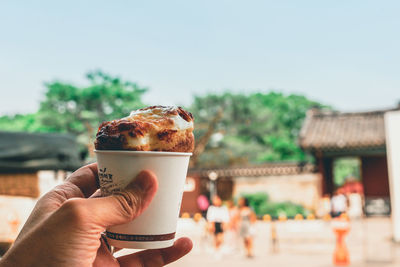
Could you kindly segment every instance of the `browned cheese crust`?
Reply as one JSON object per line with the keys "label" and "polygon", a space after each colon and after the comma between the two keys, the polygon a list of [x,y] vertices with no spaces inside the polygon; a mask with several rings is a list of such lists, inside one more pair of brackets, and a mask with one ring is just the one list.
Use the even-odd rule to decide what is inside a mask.
{"label": "browned cheese crust", "polygon": [[[95,147],[98,150],[120,150],[143,151],[158,151],[181,152],[192,152],[194,148],[193,121],[192,114],[179,107],[151,106],[140,110],[135,114],[125,118],[102,123],[99,128],[96,136]],[[190,125],[192,127],[179,127],[176,123],[176,119],[187,121],[185,126]],[[155,116],[147,116],[145,112],[149,112]]]}

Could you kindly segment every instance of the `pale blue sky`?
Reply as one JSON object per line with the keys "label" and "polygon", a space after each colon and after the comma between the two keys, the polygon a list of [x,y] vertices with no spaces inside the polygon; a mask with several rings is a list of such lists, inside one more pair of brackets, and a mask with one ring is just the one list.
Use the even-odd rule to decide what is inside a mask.
{"label": "pale blue sky", "polygon": [[276,89],[288,93],[299,93],[343,110],[365,110],[392,107],[400,100],[400,1],[336,0],[294,1],[235,1],[231,0],[175,1],[36,1],[10,1],[0,1],[0,114],[19,112],[30,112],[36,109],[44,91],[43,82],[58,79],[79,84],[84,82],[84,72],[98,68],[136,82],[151,89],[144,99],[151,104],[189,104],[193,94],[202,94],[206,92],[221,92],[227,89],[235,91],[266,91]]}

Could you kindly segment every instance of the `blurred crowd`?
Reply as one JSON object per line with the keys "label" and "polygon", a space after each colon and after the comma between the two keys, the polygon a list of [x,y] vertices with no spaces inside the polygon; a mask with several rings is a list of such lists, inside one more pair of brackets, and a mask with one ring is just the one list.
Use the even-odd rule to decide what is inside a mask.
{"label": "blurred crowd", "polygon": [[341,187],[336,190],[332,196],[326,195],[321,199],[319,206],[316,212],[317,216],[322,218],[329,214],[333,218],[338,217],[345,212],[351,219],[360,219],[363,215],[363,201],[364,203],[363,194],[363,188],[360,182],[350,182]]}
{"label": "blurred crowd", "polygon": [[216,195],[212,198],[212,204],[208,208],[206,216],[207,220],[207,230],[213,237],[213,242],[215,250],[218,253],[225,238],[229,242],[231,250],[236,250],[238,247],[239,239],[243,243],[247,257],[253,257],[253,240],[255,232],[253,225],[256,220],[256,216],[253,210],[250,208],[248,199],[243,197],[239,198],[237,207],[232,200],[228,201],[226,206],[222,204],[221,198]]}
{"label": "blurred crowd", "polygon": [[[206,196],[202,195],[197,199],[198,207],[204,212],[195,214],[192,221],[196,227],[192,227],[190,234],[196,244],[194,250],[207,251],[217,259],[221,259],[227,255],[240,254],[248,258],[254,258],[254,239],[258,237],[256,228],[257,217],[253,209],[249,204],[249,199],[242,197],[238,198],[236,202],[232,200],[224,201],[224,203],[218,195],[211,196],[211,204]],[[349,186],[341,187],[336,190],[332,196],[327,195],[320,199],[318,207],[315,214],[309,214],[306,219],[325,218],[337,218],[343,215],[347,218],[356,219],[363,217],[363,193],[362,186],[358,187],[359,182]],[[272,219],[270,215],[264,215],[263,220],[269,222],[268,233],[268,242],[272,253],[278,252],[279,248],[277,230],[277,223],[281,221],[281,218]],[[304,217],[299,214],[294,217],[294,221],[302,220]],[[291,223],[288,227],[296,228]],[[297,226],[306,227],[306,225],[299,225]],[[329,232],[324,231],[327,235]]]}
{"label": "blurred crowd", "polygon": [[[232,200],[226,201],[224,204],[218,195],[214,195],[211,199],[211,204],[202,203],[198,206],[205,206],[203,214],[197,213],[193,218],[199,232],[190,234],[197,237],[195,239],[197,249],[211,252],[215,258],[220,259],[225,255],[241,253],[248,258],[254,257],[254,238],[256,233],[254,225],[257,219],[254,211],[249,205],[248,198],[242,197],[237,200],[237,204]],[[205,201],[200,197],[199,202]]]}

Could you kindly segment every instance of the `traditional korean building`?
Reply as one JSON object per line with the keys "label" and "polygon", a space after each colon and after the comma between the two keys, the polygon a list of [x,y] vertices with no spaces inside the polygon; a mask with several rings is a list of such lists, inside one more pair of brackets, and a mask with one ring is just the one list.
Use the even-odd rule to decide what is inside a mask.
{"label": "traditional korean building", "polygon": [[63,181],[69,171],[77,170],[82,164],[78,144],[72,136],[60,134],[38,133],[0,132],[0,245],[0,256],[4,253],[15,239],[22,226],[28,217],[38,198],[53,187]]}
{"label": "traditional korean building", "polygon": [[302,149],[312,154],[315,159],[317,170],[322,176],[322,192],[325,194],[332,194],[335,189],[333,178],[333,164],[335,160],[341,157],[357,157],[360,161],[360,176],[364,189],[364,193],[366,197],[385,197],[389,198],[389,183],[386,150],[384,115],[388,110],[384,110],[369,112],[365,112],[343,113],[316,109],[308,110],[307,116],[304,122],[300,135],[299,142]]}
{"label": "traditional korean building", "polygon": [[24,196],[29,197],[36,198],[40,196],[39,175],[39,171],[73,171],[80,167],[82,163],[80,158],[78,145],[72,136],[62,134],[9,132],[0,132],[0,195]]}

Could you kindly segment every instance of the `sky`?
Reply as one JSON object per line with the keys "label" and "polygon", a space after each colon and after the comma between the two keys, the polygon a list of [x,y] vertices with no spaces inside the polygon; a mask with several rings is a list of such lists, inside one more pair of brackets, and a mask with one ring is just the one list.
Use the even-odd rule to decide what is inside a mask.
{"label": "sky", "polygon": [[251,93],[258,92],[280,91],[287,94],[301,94],[344,111],[360,111],[394,107],[400,100],[400,15],[400,1],[341,0],[243,1],[228,0],[178,1],[173,0],[163,1],[13,1],[0,1],[0,114],[27,113],[36,111],[45,91],[44,82],[59,80],[85,86],[84,76],[87,71],[98,69],[137,83],[150,89],[143,99],[147,104],[190,104],[194,96],[227,91]]}

